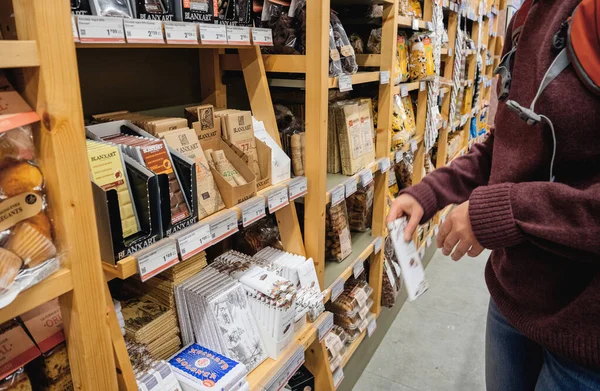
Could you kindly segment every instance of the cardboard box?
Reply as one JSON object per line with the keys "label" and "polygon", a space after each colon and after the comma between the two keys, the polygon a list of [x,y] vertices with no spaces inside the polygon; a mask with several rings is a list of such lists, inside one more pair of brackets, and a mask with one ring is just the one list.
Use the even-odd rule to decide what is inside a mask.
{"label": "cardboard box", "polygon": [[21,325],[19,325],[15,320],[4,324],[0,334],[0,378],[6,377],[19,368],[30,362],[41,355],[39,350]]}
{"label": "cardboard box", "polygon": [[[258,162],[262,178],[257,178],[256,183],[257,191],[263,190],[272,184],[271,177],[272,169],[271,165],[272,151],[270,147],[257,138],[255,136],[255,139],[258,157]],[[225,141],[238,156],[248,165],[249,157],[243,152],[228,141]]]}
{"label": "cardboard box", "polygon": [[201,143],[205,140],[216,139],[221,139],[221,120],[215,116],[215,111],[212,105],[204,105],[191,107],[185,109],[187,118],[190,123],[190,127],[194,129]]}
{"label": "cardboard box", "polygon": [[151,1],[145,0],[134,0],[134,8],[135,18],[145,20],[175,21],[175,4],[177,0],[155,0]]}
{"label": "cardboard box", "polygon": [[29,311],[21,315],[21,319],[32,337],[42,353],[46,353],[65,340],[63,329],[63,323],[58,298],[56,298]]}

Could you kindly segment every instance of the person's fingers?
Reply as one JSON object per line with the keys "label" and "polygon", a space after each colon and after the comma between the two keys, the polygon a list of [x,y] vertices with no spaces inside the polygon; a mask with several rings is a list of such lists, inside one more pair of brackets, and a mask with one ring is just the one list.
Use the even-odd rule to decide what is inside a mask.
{"label": "person's fingers", "polygon": [[459,261],[469,250],[471,246],[471,244],[470,243],[463,240],[459,242],[454,251],[452,254],[451,258],[455,261]]}
{"label": "person's fingers", "polygon": [[452,223],[451,219],[446,219],[442,224],[439,230],[436,241],[437,247],[438,248],[442,248],[445,240],[448,234],[451,232],[452,228]]}
{"label": "person's fingers", "polygon": [[453,231],[454,232],[451,232],[447,235],[443,245],[442,253],[446,256],[450,255],[453,249],[459,241],[460,237],[459,237],[458,233]]}
{"label": "person's fingers", "polygon": [[404,236],[405,241],[408,242],[410,241],[422,217],[423,212],[412,210],[411,213],[410,219],[405,229]]}
{"label": "person's fingers", "polygon": [[398,198],[391,204],[390,210],[387,216],[386,223],[390,223],[403,216],[404,214],[404,209],[403,205]]}
{"label": "person's fingers", "polygon": [[484,249],[484,247],[477,243],[478,244],[473,245],[471,249],[469,250],[467,254],[471,257],[476,257],[482,253]]}

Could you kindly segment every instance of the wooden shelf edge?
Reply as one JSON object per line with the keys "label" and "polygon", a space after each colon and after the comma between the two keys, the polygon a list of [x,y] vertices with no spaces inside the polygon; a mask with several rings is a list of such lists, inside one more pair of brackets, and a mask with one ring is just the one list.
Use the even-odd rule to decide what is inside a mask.
{"label": "wooden shelf edge", "polygon": [[165,43],[161,44],[133,43],[75,43],[76,49],[183,49],[252,49],[257,45],[213,45],[196,43],[198,44],[171,44]]}
{"label": "wooden shelf edge", "polygon": [[[352,83],[353,85],[379,81],[380,79],[380,71],[372,71],[370,72],[358,72],[352,75]],[[329,89],[338,88],[338,77],[329,77]]]}
{"label": "wooden shelf edge", "polygon": [[[266,72],[277,73],[297,73],[304,74],[306,71],[306,55],[288,55],[264,54],[262,56]],[[229,71],[242,71],[238,54],[220,54],[219,59],[222,70]]]}
{"label": "wooden shelf edge", "polygon": [[[412,30],[412,22],[413,18],[406,16],[398,16],[398,26],[402,28],[411,28]],[[421,30],[426,29],[426,22],[420,19],[418,21],[420,31]]]}
{"label": "wooden shelf edge", "polygon": [[378,164],[379,159],[376,159],[376,160],[372,162],[366,167],[362,170],[355,174],[347,177],[342,183],[338,184],[337,184],[331,188],[326,189],[326,205],[330,204],[331,202],[331,191],[340,185],[353,178],[357,181],[357,184],[360,184],[360,172],[361,172],[366,169],[370,168],[373,175],[376,175],[379,170],[379,162]]}
{"label": "wooden shelf edge", "polygon": [[408,92],[418,90],[420,89],[420,81],[413,81],[415,82],[411,82],[401,83],[393,87],[393,94],[398,95],[401,93],[401,87],[406,86]]}
{"label": "wooden shelf edge", "polygon": [[380,67],[381,65],[381,54],[356,54],[356,60],[358,65],[364,67]]}
{"label": "wooden shelf edge", "polygon": [[71,271],[66,268],[61,268],[46,279],[26,290],[20,293],[12,303],[0,310],[0,323],[3,323],[53,299],[71,291],[73,287]]}
{"label": "wooden shelf edge", "polygon": [[30,40],[4,40],[0,42],[0,68],[36,67],[40,65],[37,45],[36,41]]}

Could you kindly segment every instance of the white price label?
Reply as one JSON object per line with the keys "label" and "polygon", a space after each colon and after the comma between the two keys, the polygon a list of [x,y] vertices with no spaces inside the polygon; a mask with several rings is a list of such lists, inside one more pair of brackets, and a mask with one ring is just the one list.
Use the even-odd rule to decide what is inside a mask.
{"label": "white price label", "polygon": [[337,370],[334,371],[332,375],[333,379],[334,386],[337,390],[337,388],[341,383],[344,378],[343,367],[339,366]]}
{"label": "white price label", "polygon": [[252,27],[252,41],[254,45],[267,46],[273,46],[273,42],[272,29],[268,28],[256,28]]}
{"label": "white price label", "polygon": [[402,85],[401,88],[401,96],[404,97],[408,96],[408,87],[406,85]]}
{"label": "white price label", "polygon": [[225,25],[209,24],[202,23],[198,24],[200,36],[200,44],[218,44],[227,45],[227,33]]}
{"label": "white price label", "polygon": [[327,312],[324,312],[324,319],[320,324],[318,327],[318,335],[319,341],[320,343],[323,339],[332,328],[334,323],[334,318],[333,313],[329,312],[325,311]]}
{"label": "white price label", "polygon": [[404,155],[404,152],[402,151],[396,151],[395,154],[395,162],[397,163],[401,161]]}
{"label": "white price label", "polygon": [[198,44],[197,29],[197,24],[193,23],[177,22],[166,22],[164,23],[166,39],[168,44]]}
{"label": "white price label", "polygon": [[443,127],[445,130],[448,126],[448,121],[446,120],[445,119],[443,123]]}
{"label": "white price label", "polygon": [[270,193],[267,200],[268,204],[269,213],[273,213],[289,204],[288,191],[287,187],[284,187],[276,191]]}
{"label": "white price label", "polygon": [[138,268],[142,282],[147,280],[166,270],[179,262],[177,247],[175,241],[167,241],[166,243],[162,243],[158,246],[153,246],[145,250],[139,255],[137,257]]}
{"label": "white price label", "polygon": [[391,165],[391,163],[389,157],[383,157],[385,158],[381,158],[379,162],[379,169],[381,173],[385,173],[386,172],[390,169]]}
{"label": "white price label", "polygon": [[374,244],[374,253],[376,254],[381,250],[383,242],[383,238],[381,237],[379,237],[375,239]]}
{"label": "white price label", "polygon": [[434,30],[433,25],[433,23],[428,21],[427,20],[426,25],[427,30],[432,31]]}
{"label": "white price label", "polygon": [[345,191],[345,197],[347,198],[353,194],[357,191],[357,183],[356,178],[353,177],[344,183]]}
{"label": "white price label", "polygon": [[242,211],[242,223],[244,227],[249,225],[265,216],[266,216],[265,207],[265,201],[263,197],[258,196],[239,205]]}
{"label": "white price label", "polygon": [[211,240],[211,244],[217,243],[226,238],[239,231],[238,224],[237,214],[234,210],[221,216],[210,223]]}
{"label": "white price label", "polygon": [[431,246],[432,242],[432,241],[431,237],[428,237],[426,242],[426,246],[429,247]]}
{"label": "white price label", "polygon": [[227,40],[229,45],[251,45],[250,38],[250,28],[242,26],[226,26],[227,36]]}
{"label": "white price label", "polygon": [[296,177],[290,181],[288,185],[289,195],[289,200],[292,201],[307,194],[307,177]]}
{"label": "white price label", "polygon": [[377,326],[376,325],[376,319],[372,319],[369,323],[367,327],[367,333],[369,337],[371,337],[375,331]]}
{"label": "white price label", "polygon": [[77,27],[77,25],[75,19],[75,15],[72,15],[71,20],[72,18],[72,30],[74,42],[80,42],[79,33]]}
{"label": "white price label", "polygon": [[380,74],[380,84],[389,84],[390,78],[390,72],[388,71],[381,71]]}
{"label": "white price label", "polygon": [[344,92],[353,90],[352,83],[352,76],[350,75],[342,75],[338,77],[338,84],[339,90],[340,92]]}
{"label": "white price label", "polygon": [[425,91],[427,86],[426,82],[422,81],[420,83],[420,91]]}
{"label": "white price label", "polygon": [[412,21],[412,29],[415,30],[419,30],[419,20],[417,18],[413,18]]}
{"label": "white price label", "polygon": [[373,180],[373,174],[371,170],[372,169],[365,169],[359,173],[360,180],[363,187],[365,187],[370,184]]}
{"label": "white price label", "polygon": [[353,268],[353,272],[354,278],[358,278],[364,271],[364,262],[362,259],[358,259],[356,263],[354,264]]}
{"label": "white price label", "polygon": [[184,261],[201,252],[209,246],[212,239],[209,225],[206,224],[199,227],[192,227],[191,231],[187,230],[183,231],[177,239],[177,243],[182,261]]}
{"label": "white price label", "polygon": [[453,53],[453,52],[452,48],[448,48],[448,57],[452,57]]}
{"label": "white price label", "polygon": [[331,205],[334,206],[338,204],[344,200],[345,198],[345,186],[343,185],[338,185],[338,186],[334,188],[331,192]]}
{"label": "white price label", "polygon": [[343,279],[339,279],[331,289],[331,301],[333,302],[343,293],[344,289],[344,285],[345,281]]}
{"label": "white price label", "polygon": [[80,39],[81,43],[125,43],[125,39],[122,18],[101,17],[91,16],[78,16],[78,23]]}
{"label": "white price label", "polygon": [[162,21],[132,19],[123,19],[126,38],[128,43],[159,43],[157,44],[165,43],[163,34]]}
{"label": "white price label", "polygon": [[418,146],[417,141],[413,140],[410,145],[411,150],[413,153],[417,150]]}

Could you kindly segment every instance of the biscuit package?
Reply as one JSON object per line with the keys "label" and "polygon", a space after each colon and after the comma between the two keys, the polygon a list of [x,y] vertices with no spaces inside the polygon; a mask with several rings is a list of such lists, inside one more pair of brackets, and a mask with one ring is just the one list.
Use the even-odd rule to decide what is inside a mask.
{"label": "biscuit package", "polygon": [[[30,124],[39,120],[37,114],[31,110],[2,74],[0,74],[0,114],[0,308],[9,304],[19,292],[36,283],[58,269],[57,250],[53,241],[53,232],[50,219],[46,212],[46,203],[44,191],[44,176],[35,162],[35,152]],[[54,260],[50,265],[48,260]]]}

